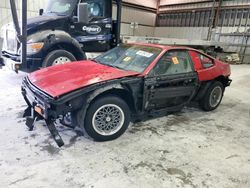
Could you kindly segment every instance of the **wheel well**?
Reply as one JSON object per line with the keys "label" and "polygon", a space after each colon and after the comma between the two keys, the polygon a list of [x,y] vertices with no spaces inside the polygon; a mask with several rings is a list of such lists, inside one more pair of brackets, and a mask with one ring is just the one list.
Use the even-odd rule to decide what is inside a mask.
{"label": "wheel well", "polygon": [[106,91],[96,96],[91,102],[91,103],[100,98],[105,96],[110,95],[116,96],[122,99],[126,102],[129,107],[131,111],[131,112],[135,113],[136,109],[135,110],[135,105],[134,100],[131,94],[130,92],[129,94],[129,91],[122,89],[113,89]]}
{"label": "wheel well", "polygon": [[86,57],[83,52],[80,53],[79,49],[74,46],[73,44],[67,43],[61,43],[53,45],[51,48],[50,47],[48,51],[47,49],[47,53],[49,53],[55,50],[65,50],[73,54],[76,59],[78,60],[82,60],[86,59]]}
{"label": "wheel well", "polygon": [[224,87],[229,86],[227,85],[228,83],[228,78],[227,78],[223,76],[220,76],[218,77],[214,80],[221,82],[222,83]]}

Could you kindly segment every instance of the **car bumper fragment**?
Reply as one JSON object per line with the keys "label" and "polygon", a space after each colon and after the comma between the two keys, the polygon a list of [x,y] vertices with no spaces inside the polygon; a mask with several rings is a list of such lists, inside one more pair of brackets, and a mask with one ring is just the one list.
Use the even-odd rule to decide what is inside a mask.
{"label": "car bumper fragment", "polygon": [[0,68],[1,70],[4,65],[3,60],[4,59],[0,57]]}
{"label": "car bumper fragment", "polygon": [[230,86],[232,82],[232,79],[228,79],[228,81],[226,85],[226,86]]}
{"label": "car bumper fragment", "polygon": [[48,115],[48,104],[45,103],[41,101],[38,96],[34,95],[31,88],[27,85],[27,81],[23,82],[22,90],[22,94],[25,100],[28,105],[28,107],[24,112],[23,117],[26,118],[26,125],[31,132],[34,128],[36,121],[43,120],[45,120],[47,126],[53,138],[59,147],[63,147],[64,143],[56,128],[55,123],[56,125],[56,119],[52,116]]}
{"label": "car bumper fragment", "polygon": [[[23,117],[26,118],[26,125],[29,129],[29,131],[33,131],[35,124],[35,122],[41,119],[44,119],[35,111],[35,107],[31,106],[29,106],[25,111]],[[58,147],[62,147],[64,144],[64,143],[57,129],[56,128],[55,123],[56,125],[56,121],[51,118],[47,118],[49,119],[45,119],[46,125],[48,128],[53,138],[58,146]]]}

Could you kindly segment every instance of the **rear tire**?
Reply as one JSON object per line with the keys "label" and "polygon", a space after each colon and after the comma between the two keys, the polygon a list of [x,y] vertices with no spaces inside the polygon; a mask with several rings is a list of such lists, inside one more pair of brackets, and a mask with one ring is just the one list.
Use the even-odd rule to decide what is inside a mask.
{"label": "rear tire", "polygon": [[201,108],[205,111],[211,111],[216,109],[220,104],[222,100],[224,93],[225,88],[221,82],[217,81],[215,81],[208,89],[205,95],[200,101],[199,103]]}
{"label": "rear tire", "polygon": [[76,61],[76,59],[73,54],[65,50],[55,50],[51,52],[46,56],[46,57],[43,62],[43,66],[44,68],[47,67],[53,66],[55,65],[62,64],[70,62]]}
{"label": "rear tire", "polygon": [[86,115],[84,128],[88,135],[96,141],[108,141],[113,140],[119,137],[125,132],[129,125],[130,121],[130,110],[128,106],[125,101],[124,102],[121,98],[114,96],[106,96],[101,98],[100,98],[93,102],[90,106],[88,110]]}

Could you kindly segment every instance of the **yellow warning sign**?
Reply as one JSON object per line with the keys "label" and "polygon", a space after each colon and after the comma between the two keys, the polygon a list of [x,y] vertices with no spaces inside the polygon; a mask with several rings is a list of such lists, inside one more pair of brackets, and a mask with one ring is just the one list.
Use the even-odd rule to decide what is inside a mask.
{"label": "yellow warning sign", "polygon": [[172,60],[175,65],[180,63],[179,62],[179,61],[177,57],[173,57]]}
{"label": "yellow warning sign", "polygon": [[129,62],[131,59],[131,57],[127,57],[122,60],[125,62]]}

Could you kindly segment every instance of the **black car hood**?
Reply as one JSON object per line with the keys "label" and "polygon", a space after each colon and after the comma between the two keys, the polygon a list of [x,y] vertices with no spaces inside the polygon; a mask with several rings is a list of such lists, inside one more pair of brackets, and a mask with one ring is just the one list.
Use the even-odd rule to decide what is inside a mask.
{"label": "black car hood", "polygon": [[51,16],[43,15],[45,16],[40,16],[28,19],[27,22],[27,30],[28,34],[31,34],[36,32],[40,30],[52,29],[58,29],[65,30],[63,29],[69,27],[66,25],[68,22],[69,17],[68,16],[64,16],[50,15]]}

